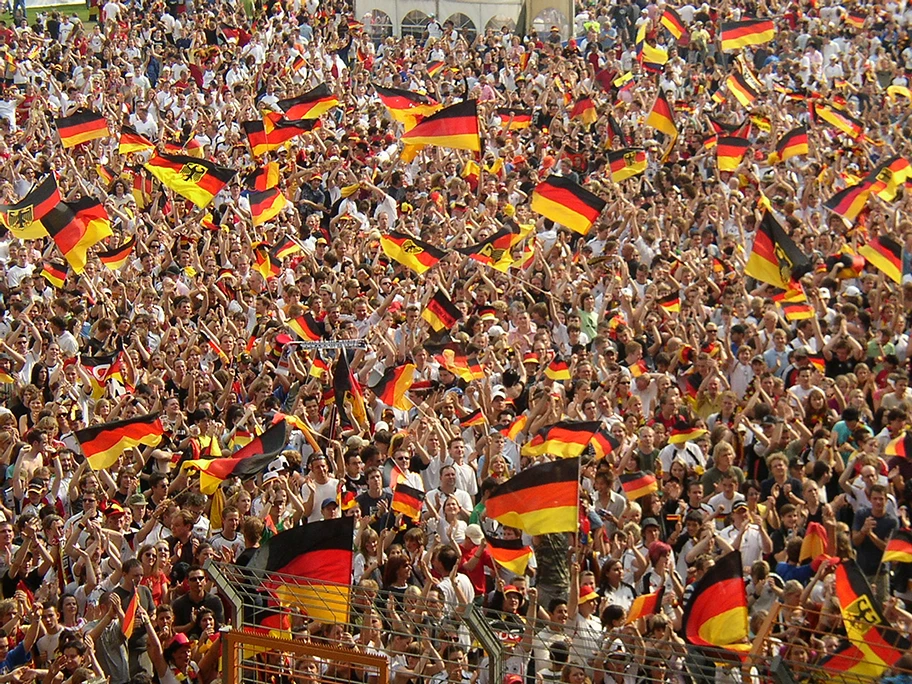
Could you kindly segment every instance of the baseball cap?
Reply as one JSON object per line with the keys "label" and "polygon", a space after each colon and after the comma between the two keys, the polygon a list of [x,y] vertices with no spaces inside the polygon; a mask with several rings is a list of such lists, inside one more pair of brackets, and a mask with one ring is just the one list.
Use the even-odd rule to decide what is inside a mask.
{"label": "baseball cap", "polygon": [[515,585],[506,585],[503,590],[503,594],[506,595],[512,593],[514,593],[521,596],[523,594],[519,590]]}
{"label": "baseball cap", "polygon": [[474,522],[466,527],[465,536],[478,546],[484,538],[483,531],[479,525]]}
{"label": "baseball cap", "polygon": [[126,502],[128,506],[135,506],[148,505],[146,497],[139,493],[135,493],[128,498]]}
{"label": "baseball cap", "polygon": [[321,509],[330,506],[338,506],[338,501],[334,498],[327,498],[323,500],[321,505]]}
{"label": "baseball cap", "polygon": [[648,527],[654,527],[659,528],[660,526],[657,520],[652,517],[648,517],[642,521],[641,525],[641,529],[645,529]]}

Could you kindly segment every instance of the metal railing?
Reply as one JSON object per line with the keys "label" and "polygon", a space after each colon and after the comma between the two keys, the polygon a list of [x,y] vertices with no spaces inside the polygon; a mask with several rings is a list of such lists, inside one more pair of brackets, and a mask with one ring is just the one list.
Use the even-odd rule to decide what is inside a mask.
{"label": "metal railing", "polygon": [[[523,617],[471,605],[444,607],[425,591],[385,592],[369,586],[299,585],[300,579],[271,573],[267,580],[234,567],[210,562],[206,567],[219,590],[233,607],[232,628],[248,635],[281,637],[285,645],[268,649],[269,639],[255,648],[234,639],[229,646],[237,651],[229,662],[237,664],[238,679],[227,683],[278,681],[279,676],[296,675],[298,656],[289,656],[291,645],[330,650],[330,661],[351,657],[343,668],[355,668],[353,677],[323,664],[322,678],[327,681],[385,682],[387,675],[373,658],[379,657],[390,664],[389,677],[398,684],[420,684],[453,670],[451,681],[503,684],[506,675],[519,675],[526,684],[561,680],[562,661],[580,667],[594,684],[613,684],[628,676],[643,681],[714,684],[722,673],[749,684],[765,681],[780,684],[829,680],[848,683],[879,678],[871,675],[872,650],[846,647],[839,610],[818,611],[805,607],[799,611],[777,602],[756,630],[748,653],[706,652],[686,644],[670,629],[675,617],[649,617],[633,625],[601,630],[594,639],[575,626],[552,624],[538,612],[530,626]],[[903,661],[882,673],[912,675]],[[887,639],[899,633],[896,627],[883,625],[880,632]],[[827,656],[834,656],[838,668],[821,665]],[[454,655],[467,655],[461,666],[454,661]],[[550,648],[554,642],[565,642],[566,648]]]}

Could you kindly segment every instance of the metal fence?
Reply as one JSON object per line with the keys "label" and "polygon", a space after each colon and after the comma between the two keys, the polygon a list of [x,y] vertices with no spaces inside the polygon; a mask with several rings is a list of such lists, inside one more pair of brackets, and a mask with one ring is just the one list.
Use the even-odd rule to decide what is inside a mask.
{"label": "metal fence", "polygon": [[[447,607],[432,593],[420,589],[386,592],[367,586],[301,586],[296,578],[273,574],[266,581],[233,566],[209,563],[207,567],[219,590],[233,608],[234,635],[223,642],[225,683],[307,681],[311,670],[319,669],[313,681],[338,682],[386,682],[409,684],[456,682],[463,684],[545,684],[549,682],[625,684],[643,682],[777,684],[829,680],[848,683],[880,678],[876,645],[848,645],[838,606],[826,602],[822,610],[799,609],[775,601],[768,612],[751,620],[751,650],[737,653],[724,651],[708,652],[687,645],[677,634],[680,614],[650,616],[633,624],[602,628],[599,620],[556,625],[540,610],[528,615],[511,614],[476,606]],[[912,673],[904,657],[882,675]],[[877,637],[888,642],[900,632],[885,624]]]}

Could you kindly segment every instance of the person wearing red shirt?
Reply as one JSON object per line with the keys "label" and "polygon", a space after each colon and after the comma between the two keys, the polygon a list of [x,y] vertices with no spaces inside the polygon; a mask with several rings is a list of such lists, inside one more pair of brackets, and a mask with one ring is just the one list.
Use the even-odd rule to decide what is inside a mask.
{"label": "person wearing red shirt", "polygon": [[486,547],[483,531],[478,524],[469,524],[465,532],[465,538],[460,545],[461,559],[460,571],[470,579],[474,588],[477,602],[482,600],[486,593],[486,587],[485,568],[489,568],[493,574],[497,573],[494,562]]}

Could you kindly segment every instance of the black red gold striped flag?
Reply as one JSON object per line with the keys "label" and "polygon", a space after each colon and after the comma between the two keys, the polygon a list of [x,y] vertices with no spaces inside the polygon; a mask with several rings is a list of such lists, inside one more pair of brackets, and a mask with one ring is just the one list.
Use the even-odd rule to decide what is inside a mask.
{"label": "black red gold striped flag", "polygon": [[794,321],[814,318],[816,314],[814,307],[806,302],[784,302],[780,304],[783,313],[788,321]]}
{"label": "black red gold striped flag", "polygon": [[734,135],[743,127],[743,123],[737,124],[733,124],[719,119],[707,114],[707,118],[713,131],[718,134],[727,135]]}
{"label": "black red gold striped flag", "polygon": [[843,559],[836,568],[835,594],[839,601],[848,640],[865,654],[865,661],[880,674],[886,669],[893,666],[909,646],[909,642],[884,618],[879,600],[874,595],[863,573],[853,559]]}
{"label": "black red gold striped flag", "polygon": [[71,148],[83,143],[93,140],[108,137],[110,134],[105,117],[99,113],[89,110],[79,110],[72,115],[57,119],[55,123],[64,148]]}
{"label": "black red gold striped flag", "polygon": [[458,419],[460,428],[465,428],[486,424],[486,419],[484,414],[480,408],[478,408]]}
{"label": "black red gold striped flag", "polygon": [[278,185],[280,178],[279,166],[277,162],[269,162],[263,166],[256,169],[246,176],[243,183],[246,188],[253,191],[263,192]]}
{"label": "black red gold striped flag", "polygon": [[809,151],[807,130],[807,126],[800,126],[784,134],[777,143],[775,152],[770,157],[771,163],[783,162],[793,157],[801,155],[807,155]]}
{"label": "black red gold striped flag", "polygon": [[725,81],[725,85],[742,106],[748,108],[759,98],[759,93],[752,87],[748,83],[742,74],[738,72],[732,72]]}
{"label": "black red gold striped flag", "polygon": [[401,366],[388,368],[378,382],[370,387],[371,391],[375,394],[380,401],[388,406],[408,411],[414,405],[405,395],[414,382],[414,374],[417,367],[413,364],[405,364]]}
{"label": "black red gold striped flag", "polygon": [[894,532],[887,543],[883,553],[882,562],[912,563],[912,530],[906,529],[899,529]]}
{"label": "black red gold striped flag", "polygon": [[657,591],[652,593],[639,595],[632,603],[626,617],[626,624],[630,624],[641,618],[657,614],[661,611],[665,585],[659,587]]}
{"label": "black red gold striped flag", "polygon": [[73,433],[92,469],[96,471],[109,468],[114,465],[126,449],[140,445],[157,446],[160,442],[164,433],[164,429],[158,414],[154,413],[126,420],[97,424]]}
{"label": "black red gold striped flag", "polygon": [[508,439],[515,442],[517,438],[524,430],[528,421],[528,417],[524,414],[523,414],[516,417],[510,424],[498,426],[497,430]]}
{"label": "black red gold striped flag", "polygon": [[626,148],[620,150],[610,151],[607,156],[610,172],[611,179],[615,182],[619,182],[640,174],[646,170],[647,166],[647,159],[645,150],[640,148]]}
{"label": "black red gold striped flag", "polygon": [[398,482],[393,489],[393,496],[390,507],[394,511],[403,515],[410,519],[415,520],[419,518],[425,498],[425,493],[418,489],[410,486],[403,482]]}
{"label": "black red gold striped flag", "polygon": [[265,114],[263,119],[244,121],[241,125],[245,133],[251,150],[255,156],[262,156],[268,152],[277,150],[283,147],[287,142],[304,133],[309,132],[319,125],[319,121],[312,119],[303,119],[292,121],[286,119],[276,112]]}
{"label": "black red gold striped flag", "polygon": [[698,428],[690,425],[685,422],[679,422],[672,427],[668,441],[671,444],[679,444],[694,440],[706,434],[707,430],[702,428]]}
{"label": "black red gold striped flag", "polygon": [[86,196],[73,203],[61,203],[45,215],[42,221],[44,228],[54,241],[58,249],[76,273],[82,273],[86,265],[88,251],[91,247],[112,235],[110,224],[107,214],[100,202],[94,198]]}
{"label": "black red gold striped flag", "polygon": [[46,262],[43,266],[40,274],[54,287],[60,289],[64,287],[66,279],[68,275],[68,268],[66,264],[61,262]]}
{"label": "black red gold striped flag", "polygon": [[566,177],[551,175],[536,186],[532,196],[531,206],[532,210],[581,234],[587,234],[607,204],[606,201]]}
{"label": "black red gold striped flag", "polygon": [[118,151],[120,155],[138,152],[154,149],[155,147],[154,143],[140,134],[132,126],[124,125],[121,129]]}
{"label": "black red gold striped flag", "polygon": [[912,432],[905,431],[888,443],[885,448],[885,455],[898,457],[908,459],[912,458]]}
{"label": "black red gold striped flag", "polygon": [[468,382],[485,378],[484,369],[476,357],[469,357],[463,354],[457,354],[451,349],[445,349],[442,354],[434,358],[447,370],[458,377]]}
{"label": "black red gold striped flag", "polygon": [[749,140],[735,136],[724,136],[718,138],[716,147],[717,157],[717,163],[719,171],[735,171],[740,165],[747,151],[751,144]]}
{"label": "black red gold striped flag", "polygon": [[564,381],[572,379],[569,367],[566,361],[556,356],[547,367],[545,370],[545,376],[554,381]]}
{"label": "black red gold striped flag", "polygon": [[234,477],[250,477],[262,473],[286,444],[286,432],[285,421],[273,425],[236,452],[230,457],[188,460],[183,463],[182,469],[196,471],[200,473],[200,492],[212,495],[224,480]]}
{"label": "black red gold striped flag", "polygon": [[446,66],[446,61],[438,60],[428,64],[426,68],[429,76],[434,77],[442,71]]}
{"label": "black red gold striped flag", "polygon": [[99,258],[105,265],[108,269],[115,271],[120,269],[128,261],[137,241],[135,234],[120,246],[116,248],[98,253]]}
{"label": "black red gold striped flag", "polygon": [[600,427],[593,437],[591,443],[595,459],[600,460],[617,450],[620,446],[620,442],[604,427]]}
{"label": "black red gold striped flag", "polygon": [[532,554],[532,548],[524,544],[521,538],[507,540],[499,539],[485,535],[486,541],[486,549],[495,562],[519,576],[524,575]]}
{"label": "black red gold striped flag", "polygon": [[704,647],[713,647],[745,653],[752,647],[748,640],[748,606],[740,551],[732,551],[716,560],[715,564],[694,585],[693,592],[684,609],[682,622],[686,640],[691,644]]}
{"label": "black red gold striped flag", "polygon": [[612,113],[608,112],[608,131],[609,141],[612,145],[617,139],[622,146],[626,147],[628,144],[627,138],[620,125],[614,117]]}
{"label": "black red gold striped flag", "polygon": [[816,124],[823,122],[829,124],[849,137],[853,139],[857,139],[864,133],[864,126],[863,122],[852,116],[846,111],[835,107],[827,103],[811,101],[809,105],[811,117],[811,121]]}
{"label": "black red gold striped flag", "polygon": [[544,428],[522,448],[522,454],[526,456],[537,456],[548,454],[565,458],[574,458],[579,457],[591,441],[599,428],[599,423],[595,421],[560,421],[548,427]]}
{"label": "black red gold striped flag", "polygon": [[349,515],[291,528],[274,535],[260,545],[247,567],[251,571],[263,574],[262,585],[268,587],[285,615],[293,609],[302,611],[310,619],[329,624],[346,624],[349,618],[351,570],[353,556],[354,518]]}
{"label": "black red gold striped flag", "polygon": [[529,234],[530,230],[521,227],[516,231],[506,227],[481,242],[474,245],[456,248],[458,253],[468,256],[472,259],[505,273],[514,262],[512,249]]}
{"label": "black red gold striped flag", "polygon": [[891,236],[885,234],[870,239],[868,243],[858,249],[858,253],[896,283],[902,283],[902,270],[903,248],[902,244]]}
{"label": "black red gold striped flag", "polygon": [[253,267],[266,281],[278,275],[282,272],[282,267],[280,261],[273,258],[269,247],[266,243],[258,242],[251,245],[255,260]]}
{"label": "black red gold striped flag", "polygon": [[381,236],[380,242],[384,255],[422,275],[448,254],[444,251],[404,233],[393,231]]}
{"label": "black red gold striped flag", "polygon": [[374,89],[382,103],[387,109],[392,119],[404,124],[406,130],[409,130],[426,117],[430,116],[442,109],[443,105],[427,95],[407,90],[392,88],[386,88],[373,84]]}
{"label": "black red gold striped flag", "polygon": [[316,321],[311,313],[307,313],[288,321],[288,325],[300,339],[308,341],[317,341],[323,339],[326,335],[325,323]]}
{"label": "black red gold striped flag", "polygon": [[621,474],[619,480],[625,495],[629,501],[634,501],[651,493],[658,491],[658,483],[655,476],[647,472],[639,471],[634,473]]}
{"label": "black red gold striped flag", "polygon": [[322,83],[311,90],[297,97],[280,100],[276,103],[277,107],[285,113],[286,118],[290,121],[295,121],[305,119],[317,119],[323,114],[339,104],[339,100],[330,90],[326,83]]}
{"label": "black red gold striped flag", "polygon": [[285,236],[278,241],[271,249],[272,256],[278,261],[280,261],[304,250],[302,245],[291,236]]}
{"label": "black red gold striped flag", "polygon": [[209,161],[181,155],[156,154],[143,166],[168,188],[202,208],[208,205],[212,200],[234,177],[236,170],[219,166]]}
{"label": "black red gold striped flag", "polygon": [[288,205],[288,201],[278,188],[274,187],[261,192],[252,192],[248,195],[253,226],[261,225],[270,221],[274,218]]}
{"label": "black red gold striped flag", "polygon": [[494,111],[499,118],[502,126],[509,130],[519,130],[531,127],[532,117],[532,111],[528,109],[501,107]]}
{"label": "black red gold striped flag", "polygon": [[476,100],[466,100],[445,108],[425,119],[409,131],[403,134],[400,139],[405,143],[411,145],[432,145],[454,149],[468,150],[477,152],[481,150],[477,104]]}
{"label": "black red gold striped flag", "polygon": [[369,427],[369,421],[363,391],[360,384],[351,370],[347,356],[343,353],[339,355],[333,374],[333,386],[335,403],[339,414],[343,419],[343,424],[353,421],[362,426]]}
{"label": "black red gold striped flag", "polygon": [[681,303],[679,293],[673,292],[655,300],[660,308],[667,313],[673,313],[680,312],[681,308]]}
{"label": "black red gold striped flag", "polygon": [[825,371],[825,358],[822,353],[815,353],[807,355],[812,366],[819,372],[824,373]]}
{"label": "black red gold striped flag", "polygon": [[667,29],[672,34],[676,40],[681,38],[685,30],[685,26],[681,18],[674,8],[667,5],[660,20],[661,25]]}
{"label": "black red gold striped flag", "polygon": [[857,10],[850,10],[845,16],[845,23],[857,29],[863,29],[867,16],[864,12]]}
{"label": "black red gold striped flag", "polygon": [[756,232],[752,249],[745,270],[746,274],[760,281],[785,290],[789,289],[796,269],[800,269],[809,265],[808,259],[788,235],[784,229],[770,212],[766,211]]}
{"label": "black red gold striped flag", "polygon": [[47,231],[41,221],[48,213],[60,204],[62,200],[54,173],[49,173],[19,201],[11,205],[0,205],[0,220],[10,231],[14,236],[20,239],[37,239],[47,236]]}
{"label": "black red gold striped flag", "polygon": [[865,207],[871,193],[871,183],[865,179],[840,191],[824,202],[824,207],[850,221],[854,221]]}
{"label": "black red gold striped flag", "polygon": [[810,522],[807,526],[799,555],[799,564],[807,560],[814,560],[819,556],[826,553],[829,542],[827,532],[823,525],[817,522]]}
{"label": "black red gold striped flag", "polygon": [[590,126],[598,120],[598,114],[594,102],[590,96],[584,96],[577,99],[570,113],[570,118],[580,120],[586,126]]}
{"label": "black red gold striped flag", "polygon": [[122,362],[119,353],[101,356],[80,358],[80,364],[89,376],[92,388],[92,398],[97,399],[102,397],[106,389],[109,380],[117,380],[123,383]]}
{"label": "black red gold striped flag", "polygon": [[868,175],[867,179],[871,184],[871,193],[887,201],[894,201],[899,188],[912,178],[912,165],[908,160],[898,156],[894,156],[881,163]]}
{"label": "black red gold striped flag", "polygon": [[753,45],[762,45],[774,39],[776,32],[774,22],[769,19],[755,19],[750,18],[735,22],[721,22],[721,47],[724,52],[732,51]]}
{"label": "black red gold striped flag", "polygon": [[573,532],[577,530],[579,518],[579,491],[580,463],[579,458],[567,458],[539,464],[523,470],[495,488],[486,502],[486,515],[506,526],[517,528],[532,536],[555,533]]}
{"label": "black red gold striped flag", "polygon": [[664,92],[660,91],[657,96],[652,109],[645,122],[645,124],[658,130],[672,138],[676,138],[678,133],[674,119],[674,115],[673,110]]}
{"label": "black red gold striped flag", "polygon": [[436,332],[451,328],[462,318],[462,312],[456,307],[442,290],[438,288],[422,312],[422,318],[428,322],[432,329]]}

